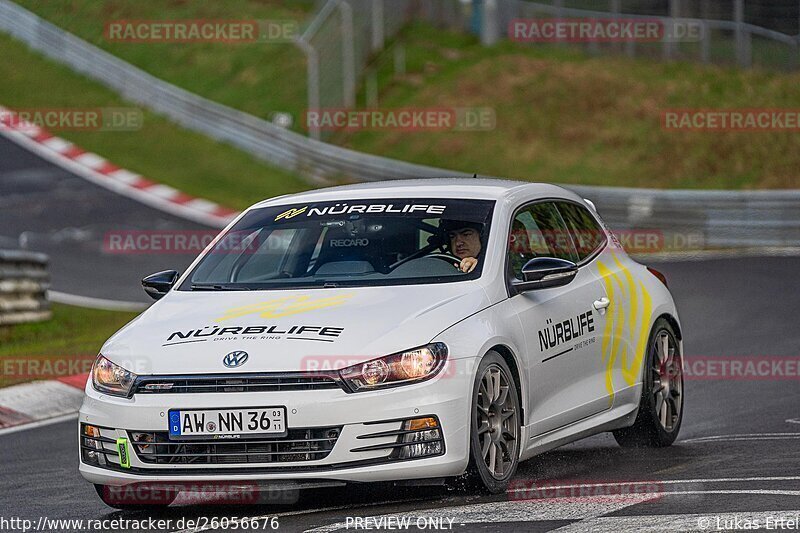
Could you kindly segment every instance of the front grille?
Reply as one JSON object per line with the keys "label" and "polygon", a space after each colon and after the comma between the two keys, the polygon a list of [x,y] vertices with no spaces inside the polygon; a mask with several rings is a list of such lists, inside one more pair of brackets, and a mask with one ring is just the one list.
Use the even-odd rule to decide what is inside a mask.
{"label": "front grille", "polygon": [[170,441],[168,432],[147,432],[129,431],[130,442],[138,457],[144,463],[153,464],[208,465],[262,463],[278,463],[312,461],[326,458],[334,446],[341,432],[342,426],[299,429],[288,429],[287,436],[278,438],[222,440],[214,440]]}
{"label": "front grille", "polygon": [[187,376],[147,376],[139,377],[133,387],[133,394],[199,393],[260,392],[313,390],[341,388],[338,374],[334,373],[314,372],[294,373],[250,374],[235,374]]}

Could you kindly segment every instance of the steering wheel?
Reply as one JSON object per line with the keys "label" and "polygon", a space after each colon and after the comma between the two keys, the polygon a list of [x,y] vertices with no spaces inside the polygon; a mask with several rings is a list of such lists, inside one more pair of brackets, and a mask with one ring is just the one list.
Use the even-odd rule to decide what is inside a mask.
{"label": "steering wheel", "polygon": [[438,252],[440,253],[434,253],[423,256],[423,257],[428,258],[432,258],[439,259],[445,261],[449,263],[457,268],[457,265],[460,264],[461,260],[454,256],[448,253],[444,253]]}

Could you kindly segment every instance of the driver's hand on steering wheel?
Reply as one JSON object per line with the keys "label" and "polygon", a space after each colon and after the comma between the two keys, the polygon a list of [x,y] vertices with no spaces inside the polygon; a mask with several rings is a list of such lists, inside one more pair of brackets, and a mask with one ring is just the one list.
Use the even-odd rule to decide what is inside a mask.
{"label": "driver's hand on steering wheel", "polygon": [[473,271],[478,264],[478,259],[471,257],[466,257],[461,260],[460,263],[456,263],[455,265],[458,269],[464,273],[469,273]]}

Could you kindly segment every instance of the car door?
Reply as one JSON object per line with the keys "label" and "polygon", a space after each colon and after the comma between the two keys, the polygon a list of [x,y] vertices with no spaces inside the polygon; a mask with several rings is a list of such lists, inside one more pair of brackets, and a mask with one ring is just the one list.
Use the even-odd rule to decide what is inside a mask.
{"label": "car door", "polygon": [[606,246],[594,261],[598,275],[603,283],[610,302],[607,325],[602,335],[601,348],[607,389],[616,406],[624,403],[638,402],[639,393],[636,389],[642,381],[643,367],[651,325],[650,321],[654,303],[647,285],[638,275],[640,267],[622,252],[617,242],[617,246]]}
{"label": "car door", "polygon": [[[555,257],[579,263],[579,269],[573,281],[562,287],[526,291],[512,297],[513,306],[523,325],[527,347],[526,364],[529,375],[530,435],[536,437],[609,408],[609,400],[604,381],[603,366],[598,335],[605,329],[605,315],[602,307],[607,297],[604,287],[588,255],[582,255],[555,201],[539,201],[520,208],[514,215],[509,239],[508,276],[520,280],[522,266],[533,257]],[[594,308],[595,301],[601,309]]]}

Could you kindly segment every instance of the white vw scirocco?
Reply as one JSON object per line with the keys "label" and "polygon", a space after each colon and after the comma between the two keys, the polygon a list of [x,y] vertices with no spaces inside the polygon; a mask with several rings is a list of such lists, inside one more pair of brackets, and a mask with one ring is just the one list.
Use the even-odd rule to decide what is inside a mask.
{"label": "white vw scirocco", "polygon": [[108,488],[138,483],[215,481],[271,483],[404,481],[469,480],[491,492],[505,491],[520,461],[577,439],[609,430],[622,446],[667,446],[675,440],[682,421],[683,397],[681,325],[664,276],[630,259],[589,202],[558,186],[483,179],[426,179],[343,186],[269,199],[246,210],[181,274],[168,270],[143,279],[144,289],[158,301],[107,341],[94,365],[79,418],[80,471],[109,505],[124,506],[109,496]]}

